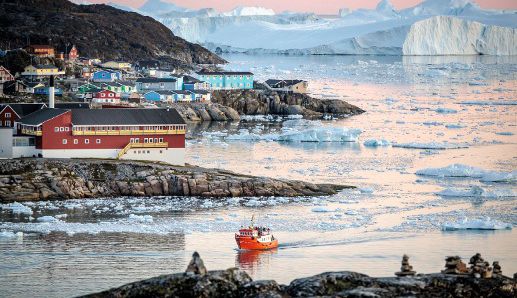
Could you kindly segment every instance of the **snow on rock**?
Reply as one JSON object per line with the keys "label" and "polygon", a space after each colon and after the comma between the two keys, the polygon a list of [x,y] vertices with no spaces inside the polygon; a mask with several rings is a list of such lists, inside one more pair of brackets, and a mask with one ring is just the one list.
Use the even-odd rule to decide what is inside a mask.
{"label": "snow on rock", "polygon": [[13,202],[13,203],[4,204],[0,204],[0,209],[10,210],[13,214],[17,214],[32,215],[33,213],[32,209],[31,208],[27,206],[17,202]]}
{"label": "snow on rock", "polygon": [[369,139],[364,142],[363,145],[367,147],[378,147],[389,146],[392,144],[388,141],[383,139]]}
{"label": "snow on rock", "polygon": [[141,223],[152,223],[153,221],[153,217],[150,215],[140,215],[130,214],[129,217],[129,221]]}
{"label": "snow on rock", "polygon": [[460,220],[453,222],[445,222],[442,226],[442,230],[446,231],[457,230],[497,230],[512,229],[512,224],[503,222],[496,220],[490,218],[490,217],[471,219],[465,217]]}
{"label": "snow on rock", "polygon": [[517,55],[517,30],[513,28],[503,27],[492,25],[488,25],[449,16],[435,16],[428,19],[416,22],[411,27],[402,47],[403,55],[513,55]]}

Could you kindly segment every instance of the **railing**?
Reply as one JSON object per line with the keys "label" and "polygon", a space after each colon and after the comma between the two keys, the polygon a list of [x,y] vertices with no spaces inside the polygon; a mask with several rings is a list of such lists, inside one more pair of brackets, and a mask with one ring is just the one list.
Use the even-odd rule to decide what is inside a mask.
{"label": "railing", "polygon": [[21,132],[22,134],[38,136],[42,136],[42,131],[30,130],[26,129],[22,129]]}
{"label": "railing", "polygon": [[159,143],[129,143],[118,153],[118,157],[116,158],[120,159],[128,150],[135,148],[167,148],[168,146],[168,142],[161,142]]}
{"label": "railing", "polygon": [[176,130],[107,130],[91,131],[73,130],[72,133],[74,135],[97,136],[95,135],[162,135],[181,134],[185,134],[187,130],[183,129],[178,129]]}

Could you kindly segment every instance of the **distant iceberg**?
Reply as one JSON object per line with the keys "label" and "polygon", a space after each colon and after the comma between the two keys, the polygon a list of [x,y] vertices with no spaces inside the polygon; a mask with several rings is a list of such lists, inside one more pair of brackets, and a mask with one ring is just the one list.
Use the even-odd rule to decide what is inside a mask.
{"label": "distant iceberg", "polygon": [[464,216],[464,218],[455,222],[447,222],[442,225],[442,230],[446,231],[459,230],[497,230],[512,229],[512,224],[503,222],[496,220],[494,220],[489,217],[474,219],[470,219]]}
{"label": "distant iceberg", "polygon": [[435,142],[425,143],[412,142],[410,143],[396,143],[391,146],[396,147],[402,148],[417,149],[429,149],[440,150],[453,149],[468,148],[469,146],[465,144],[449,143],[444,142],[444,143]]}
{"label": "distant iceberg", "polygon": [[446,167],[440,168],[429,168],[423,169],[416,171],[417,175],[427,176],[444,177],[454,177],[477,178],[483,182],[512,182],[517,181],[517,171],[507,172],[490,171],[479,168],[461,164],[453,164]]}

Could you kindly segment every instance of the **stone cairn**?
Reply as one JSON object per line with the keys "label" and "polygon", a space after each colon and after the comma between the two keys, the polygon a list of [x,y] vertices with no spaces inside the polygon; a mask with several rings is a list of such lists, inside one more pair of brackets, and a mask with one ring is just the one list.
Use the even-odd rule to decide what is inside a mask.
{"label": "stone cairn", "polygon": [[399,272],[395,272],[395,275],[400,277],[407,276],[414,276],[416,273],[416,271],[413,271],[413,267],[409,264],[409,255],[408,257],[405,253],[402,258],[401,267],[401,271]]}
{"label": "stone cairn", "polygon": [[502,276],[502,269],[498,261],[494,261],[492,265],[493,269],[493,275],[496,276]]}
{"label": "stone cairn", "polygon": [[185,274],[190,275],[205,275],[207,274],[207,270],[202,259],[201,259],[199,254],[198,252],[194,252],[191,260],[186,270]]}
{"label": "stone cairn", "polygon": [[440,271],[444,274],[465,275],[469,273],[469,271],[466,264],[463,262],[459,256],[449,256],[445,259],[446,263],[445,266],[445,270]]}
{"label": "stone cairn", "polygon": [[483,259],[479,253],[477,253],[472,257],[471,258],[469,264],[471,265],[470,270],[472,275],[477,278],[490,278],[492,277],[493,269],[488,262],[487,262]]}

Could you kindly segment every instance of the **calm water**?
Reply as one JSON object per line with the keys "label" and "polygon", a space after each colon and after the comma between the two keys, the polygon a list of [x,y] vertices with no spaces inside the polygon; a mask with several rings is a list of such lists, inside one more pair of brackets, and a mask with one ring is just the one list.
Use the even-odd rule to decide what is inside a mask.
{"label": "calm water", "polygon": [[[260,80],[272,77],[309,79],[311,93],[317,97],[343,99],[364,108],[367,113],[347,119],[313,122],[254,119],[230,124],[206,124],[189,127],[188,158],[190,164],[229,169],[240,173],[325,183],[351,184],[360,187],[329,197],[291,199],[283,198],[257,198],[214,200],[172,198],[91,200],[24,204],[34,213],[15,215],[4,207],[0,212],[0,230],[6,231],[0,239],[0,296],[12,297],[45,296],[67,297],[101,290],[156,275],[184,271],[193,251],[199,251],[208,269],[222,269],[234,266],[244,269],[256,279],[275,279],[285,284],[296,278],[334,270],[353,270],[376,276],[390,276],[399,269],[401,254],[408,253],[417,272],[436,272],[442,269],[445,255],[455,254],[467,258],[479,251],[488,261],[499,260],[506,275],[517,273],[517,234],[514,230],[478,231],[442,231],[442,225],[465,218],[487,221],[487,217],[517,226],[517,182],[481,182],[479,178],[437,178],[415,175],[416,170],[432,167],[443,167],[456,163],[499,172],[517,171],[517,57],[380,57],[372,56],[308,57],[231,55],[224,58],[232,62],[227,68],[254,71]],[[267,252],[243,252],[235,249],[233,232],[248,221],[254,213],[260,223],[270,225],[282,244],[278,250]],[[356,128],[362,131],[357,142],[288,143],[275,141],[286,130],[299,132],[315,127],[331,136],[340,132],[339,128]],[[392,143],[420,143],[432,148],[432,143],[463,148],[442,150],[398,148],[393,146],[370,148],[362,144],[368,139],[383,139]],[[58,217],[60,221],[41,223],[35,220],[44,215]],[[443,190],[460,194],[456,196],[437,195]],[[21,230],[24,236],[12,235]]]}

